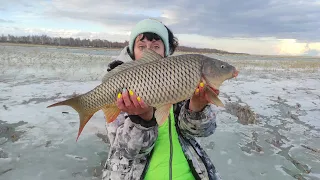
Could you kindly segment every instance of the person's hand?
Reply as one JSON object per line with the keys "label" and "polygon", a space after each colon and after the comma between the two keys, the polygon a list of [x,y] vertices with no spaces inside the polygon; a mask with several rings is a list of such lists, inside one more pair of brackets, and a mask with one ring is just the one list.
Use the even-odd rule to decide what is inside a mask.
{"label": "person's hand", "polygon": [[205,93],[205,85],[202,81],[197,88],[194,94],[190,100],[189,107],[189,109],[195,112],[198,112],[202,110],[209,102],[206,98]]}
{"label": "person's hand", "polygon": [[129,93],[125,88],[122,93],[123,94],[119,93],[117,98],[117,102],[116,102],[118,107],[121,111],[126,112],[130,115],[137,115],[141,117],[142,119],[147,120],[147,121],[152,119],[153,115],[153,107],[149,106],[144,103],[143,99],[137,96],[136,95],[133,91],[129,90]]}

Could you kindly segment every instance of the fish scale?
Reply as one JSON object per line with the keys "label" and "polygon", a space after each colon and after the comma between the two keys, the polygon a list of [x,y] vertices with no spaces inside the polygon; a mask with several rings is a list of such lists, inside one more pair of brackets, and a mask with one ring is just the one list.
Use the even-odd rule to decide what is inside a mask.
{"label": "fish scale", "polygon": [[[174,97],[182,99],[190,96],[200,81],[201,75],[199,70],[201,67],[201,63],[193,58],[185,58],[173,55],[174,61],[163,61],[151,64],[142,65],[133,69],[129,69],[115,77],[111,78],[90,92],[88,92],[88,98],[82,98],[83,101],[90,101],[87,103],[87,109],[93,109],[100,108],[106,104],[113,104],[115,100],[116,95],[124,88],[132,90],[145,101],[144,102],[150,105],[158,106],[169,101],[174,101],[176,100],[171,98]],[[100,96],[102,98],[97,98],[96,96]],[[170,79],[164,78],[166,77],[170,77]],[[89,93],[93,93],[91,97]],[[191,72],[198,72],[197,74]],[[148,88],[145,87],[147,83]],[[143,83],[139,83],[143,81]]]}
{"label": "fish scale", "polygon": [[155,115],[158,124],[161,125],[168,116],[171,105],[178,102],[191,98],[203,77],[210,88],[205,88],[208,102],[213,103],[219,106],[223,106],[217,95],[211,88],[219,88],[222,82],[233,77],[237,76],[238,72],[234,67],[225,62],[199,54],[189,54],[174,56],[163,58],[158,54],[151,50],[145,50],[141,59],[123,64],[117,67],[112,71],[105,75],[101,84],[88,92],[73,98],[53,104],[47,107],[66,105],[73,107],[79,113],[80,123],[77,140],[85,125],[96,111],[103,110],[108,122],[112,122],[119,115],[120,111],[116,105],[116,100],[118,93],[121,93],[123,88],[133,91],[136,95],[141,97],[146,104],[156,108]]}
{"label": "fish scale", "polygon": [[[178,97],[182,94],[190,94],[190,87],[192,92],[200,79],[200,74],[196,75],[189,72],[194,72],[198,70],[199,73],[200,63],[194,63],[192,58],[184,59],[186,58],[179,58],[175,61],[164,61],[160,63],[155,63],[148,66],[140,66],[141,69],[130,69],[118,76],[119,81],[126,83],[120,83],[114,82],[114,78],[109,79],[109,83],[104,84],[105,88],[110,87],[117,87],[111,90],[126,88],[133,90],[138,96],[142,97],[147,104],[153,104],[158,105],[162,102],[168,101],[168,98],[162,99],[168,95],[171,97]],[[98,101],[96,105],[93,101],[90,105],[97,106],[97,105],[101,107],[105,104],[111,104],[115,99],[110,99],[110,98],[103,102]],[[170,80],[168,81],[164,77],[168,76],[169,74]],[[106,93],[106,97],[110,97],[110,95]],[[141,80],[144,79],[144,83],[138,83],[143,81]],[[184,91],[184,89],[189,89],[189,91]],[[147,83],[148,88],[144,87]],[[122,91],[120,91],[112,93],[118,93]],[[98,93],[102,91],[97,90]],[[177,58],[176,56],[171,58]],[[166,90],[167,87],[170,90]]]}

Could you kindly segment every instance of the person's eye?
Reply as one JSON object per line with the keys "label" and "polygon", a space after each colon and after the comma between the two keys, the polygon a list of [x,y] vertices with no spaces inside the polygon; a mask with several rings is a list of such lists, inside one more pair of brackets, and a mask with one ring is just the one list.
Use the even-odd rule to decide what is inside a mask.
{"label": "person's eye", "polygon": [[139,46],[139,49],[142,50],[146,47],[144,46]]}

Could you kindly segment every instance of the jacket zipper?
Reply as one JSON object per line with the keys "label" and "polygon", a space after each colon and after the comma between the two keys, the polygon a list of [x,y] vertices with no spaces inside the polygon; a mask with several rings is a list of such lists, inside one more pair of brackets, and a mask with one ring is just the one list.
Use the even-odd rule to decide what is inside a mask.
{"label": "jacket zipper", "polygon": [[[169,116],[169,135],[170,147],[170,151],[169,168],[169,180],[172,180],[172,166],[173,150],[172,139],[171,122],[171,116]],[[145,177],[146,172],[149,166],[150,160],[152,156],[153,153],[153,149],[147,159],[147,162],[145,166],[141,176],[140,179],[141,180]]]}
{"label": "jacket zipper", "polygon": [[[192,173],[196,180],[201,180],[200,176],[199,175],[196,171],[195,168],[194,168],[191,160],[188,160],[188,163],[190,167]],[[181,132],[180,128],[177,125],[177,121],[176,121],[175,126],[176,129],[179,137],[183,138],[182,139],[193,147],[189,141],[190,140],[187,140]],[[176,114],[177,114],[179,113],[174,113],[175,119],[175,120],[179,119],[178,118]],[[201,160],[203,161],[202,157]],[[188,102],[187,105],[189,104]]]}
{"label": "jacket zipper", "polygon": [[171,116],[169,116],[169,132],[170,148],[170,153],[169,168],[169,179],[172,180],[172,162],[173,150],[172,139],[171,124]]}
{"label": "jacket zipper", "polygon": [[[169,128],[170,152],[169,170],[169,179],[172,180],[172,160],[173,150],[172,143],[171,126],[171,116],[169,116]],[[147,162],[141,175],[140,180],[143,180],[147,170],[149,166],[150,160],[152,156],[153,152],[153,149],[147,158]],[[202,179],[200,177],[196,171],[193,167],[192,162],[190,161],[187,162],[189,163],[192,173],[197,180],[198,180]],[[179,136],[187,142],[193,147],[189,141],[184,137],[180,131],[179,126],[178,128],[176,124],[176,127],[175,127]],[[175,114],[175,119],[179,118],[178,117],[177,118]],[[201,160],[203,161],[202,157]]]}
{"label": "jacket zipper", "polygon": [[[192,173],[196,180],[201,180],[200,176],[199,175],[196,171],[195,168],[194,168],[191,160],[188,160],[188,163]],[[193,147],[189,141],[189,140],[186,139],[181,133],[179,128],[177,126],[177,131],[180,137],[182,137],[182,139]],[[201,160],[203,161],[202,157]]]}

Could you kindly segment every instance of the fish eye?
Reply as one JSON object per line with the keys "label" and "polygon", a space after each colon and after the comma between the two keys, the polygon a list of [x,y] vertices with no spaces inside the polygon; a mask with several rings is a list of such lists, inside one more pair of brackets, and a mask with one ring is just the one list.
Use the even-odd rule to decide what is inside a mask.
{"label": "fish eye", "polygon": [[221,65],[221,68],[225,68],[225,65]]}

